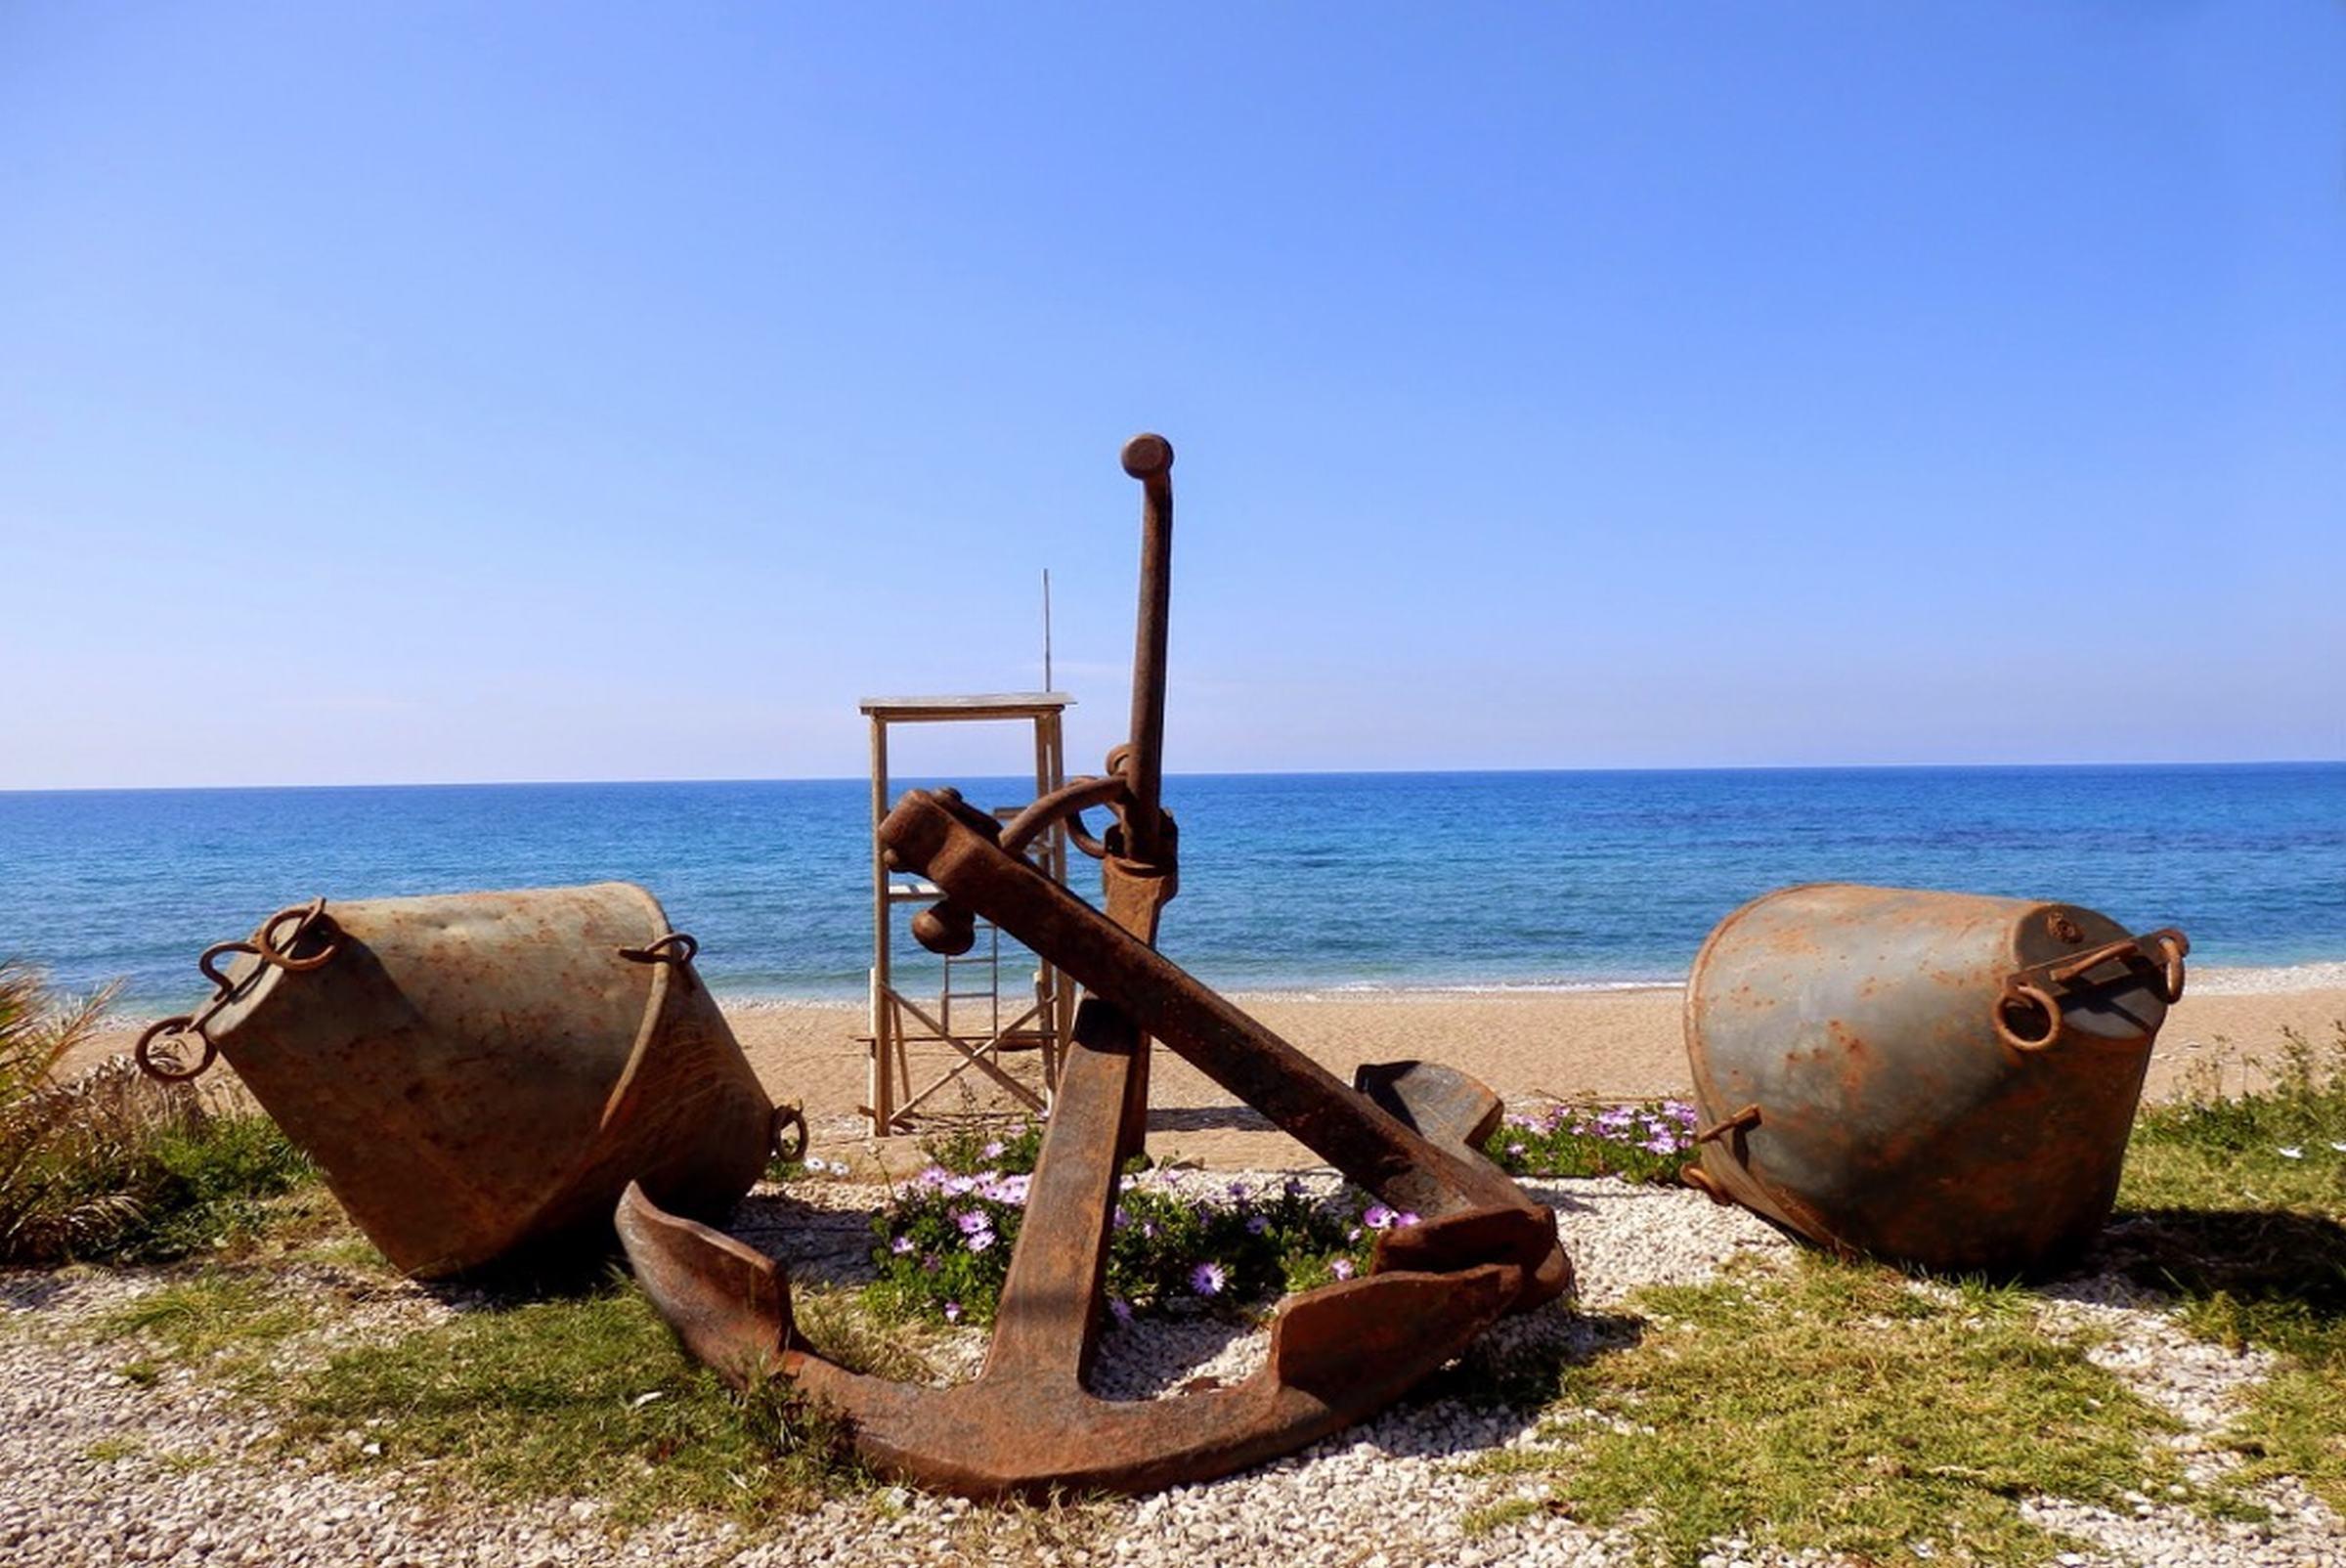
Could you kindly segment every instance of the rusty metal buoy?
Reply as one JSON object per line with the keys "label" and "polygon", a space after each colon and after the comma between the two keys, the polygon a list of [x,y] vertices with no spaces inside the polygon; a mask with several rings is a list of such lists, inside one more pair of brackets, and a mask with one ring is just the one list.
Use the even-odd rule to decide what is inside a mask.
{"label": "rusty metal buoy", "polygon": [[1695,961],[1686,994],[1685,1030],[1700,1113],[1702,1155],[1685,1177],[1719,1200],[1738,1202],[1818,1246],[1952,1272],[2038,1273],[2077,1253],[2107,1218],[2153,1040],[2183,983],[2187,938],[2172,929],[2135,936],[2107,917],[2072,904],[1824,883],[1777,891],[1738,909],[1714,931]]}
{"label": "rusty metal buoy", "polygon": [[420,1279],[448,1276],[548,1248],[591,1249],[610,1241],[613,1205],[631,1181],[683,1212],[713,1219],[727,1213],[764,1167],[776,1114],[713,999],[692,972],[693,938],[672,931],[658,901],[639,886],[610,885],[308,904],[272,915],[247,940],[216,944],[199,962],[215,993],[197,1013],[154,1024],[139,1042],[139,1063],[157,1077],[191,1077],[222,1054],[289,1138],[317,1159],[338,1200],[396,1267]]}

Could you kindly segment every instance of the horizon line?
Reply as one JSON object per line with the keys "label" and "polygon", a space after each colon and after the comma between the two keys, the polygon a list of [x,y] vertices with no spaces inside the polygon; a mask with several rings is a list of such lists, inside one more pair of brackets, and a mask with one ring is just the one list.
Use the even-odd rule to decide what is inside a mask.
{"label": "horizon line", "polygon": [[[1165,778],[1262,778],[1491,776],[1830,772],[2171,770],[2193,768],[2346,767],[2346,757],[2234,760],[2144,760],[2120,762],[1785,763],[1721,763],[1658,766],[1499,767],[1389,767],[1167,770]],[[0,795],[214,793],[310,790],[504,789],[823,783],[869,784],[869,774],[788,776],[726,775],[684,777],[393,780],[389,781],[161,785],[0,786]],[[968,773],[909,771],[903,776],[1023,780],[1024,773]]]}

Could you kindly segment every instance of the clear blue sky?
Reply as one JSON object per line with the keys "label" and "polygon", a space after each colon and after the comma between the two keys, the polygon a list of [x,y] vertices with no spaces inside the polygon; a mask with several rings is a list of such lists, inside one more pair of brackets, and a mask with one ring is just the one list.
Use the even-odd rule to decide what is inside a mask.
{"label": "clear blue sky", "polygon": [[1136,498],[1114,456],[1132,430],[1161,428],[1181,454],[1169,764],[1174,770],[2282,759],[2346,757],[2346,7],[2309,3],[1143,6],[12,4],[0,8],[0,787],[855,774],[863,764],[859,694],[1033,686],[1039,567],[1053,568],[1074,761],[1089,766],[1120,728],[1132,612]]}

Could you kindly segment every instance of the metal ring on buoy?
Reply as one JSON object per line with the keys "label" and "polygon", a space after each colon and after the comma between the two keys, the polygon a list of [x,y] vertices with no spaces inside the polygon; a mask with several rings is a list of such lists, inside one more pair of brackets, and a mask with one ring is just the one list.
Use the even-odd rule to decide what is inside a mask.
{"label": "metal ring on buoy", "polygon": [[[320,969],[338,954],[341,944],[330,939],[320,952],[304,957],[292,957],[289,950],[314,929],[323,917],[326,899],[321,895],[305,905],[287,906],[270,917],[257,928],[252,937],[253,949],[266,963],[292,973],[304,973]],[[277,936],[278,928],[290,920],[294,929],[281,940]]]}
{"label": "metal ring on buoy", "polygon": [[[2041,1052],[2055,1045],[2060,1037],[2063,1015],[2058,1001],[2041,986],[2015,978],[2009,980],[1991,1010],[1991,1023],[1999,1038],[2012,1049],[2025,1053]],[[2015,1004],[2022,1004],[2041,1012],[2045,1022],[2044,1033],[2033,1038],[2019,1033],[2013,1026],[2010,1014]]]}
{"label": "metal ring on buoy", "polygon": [[[769,1137],[769,1150],[772,1157],[785,1163],[794,1163],[804,1159],[809,1141],[809,1130],[803,1109],[795,1104],[778,1106],[774,1109]],[[786,1153],[782,1143],[785,1132],[794,1128],[797,1135],[791,1147]]]}
{"label": "metal ring on buoy", "polygon": [[237,940],[216,943],[204,950],[197,960],[199,971],[213,983],[215,999],[226,997],[232,988],[232,981],[215,967],[216,960],[225,954],[237,952],[258,955],[261,948],[252,941]]}
{"label": "metal ring on buoy", "polygon": [[[191,1014],[160,1020],[144,1030],[134,1047],[134,1060],[141,1070],[159,1081],[176,1083],[190,1081],[206,1070],[218,1055],[217,1046]],[[202,1042],[202,1053],[192,1067],[158,1055],[154,1047],[159,1036],[183,1037],[191,1032]]]}
{"label": "metal ring on buoy", "polygon": [[2189,940],[2180,930],[2168,929],[2153,934],[2150,939],[2155,942],[2161,950],[2161,976],[2163,998],[2170,1005],[2180,1000],[2184,993],[2186,984],[2185,958],[2189,950]]}
{"label": "metal ring on buoy", "polygon": [[1735,1200],[1697,1163],[1690,1163],[1681,1168],[1679,1176],[1683,1184],[1703,1193],[1714,1202],[1722,1206],[1732,1204]]}
{"label": "metal ring on buoy", "polygon": [[631,962],[688,964],[697,956],[698,946],[697,939],[689,934],[671,932],[640,947],[624,947],[617,949],[618,955]]}

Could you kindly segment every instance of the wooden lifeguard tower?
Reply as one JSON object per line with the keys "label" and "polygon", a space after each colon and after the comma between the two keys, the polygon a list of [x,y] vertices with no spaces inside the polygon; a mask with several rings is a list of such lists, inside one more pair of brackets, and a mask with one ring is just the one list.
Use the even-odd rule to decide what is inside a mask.
{"label": "wooden lifeguard tower", "polygon": [[[892,805],[888,735],[892,724],[1023,720],[1032,726],[1034,799],[1056,790],[1065,781],[1062,715],[1074,699],[1062,692],[867,698],[858,705],[870,722],[874,955],[870,976],[868,1100],[863,1109],[874,1136],[909,1131],[916,1111],[973,1071],[983,1076],[1017,1104],[1039,1114],[1047,1110],[1072,1025],[1076,996],[1072,981],[1039,958],[1030,973],[1005,991],[1001,934],[988,922],[978,921],[976,943],[967,953],[942,959],[937,990],[911,996],[894,961],[899,906],[923,907],[941,897],[934,885],[890,871],[882,855],[877,831]],[[1033,861],[1057,881],[1065,881],[1067,839],[1056,826],[1034,847]],[[1036,1071],[1021,1075],[1003,1060],[1007,1053],[1031,1054]],[[995,814],[1007,817],[1027,802],[998,803]],[[924,1070],[935,1075],[915,1083]]]}

